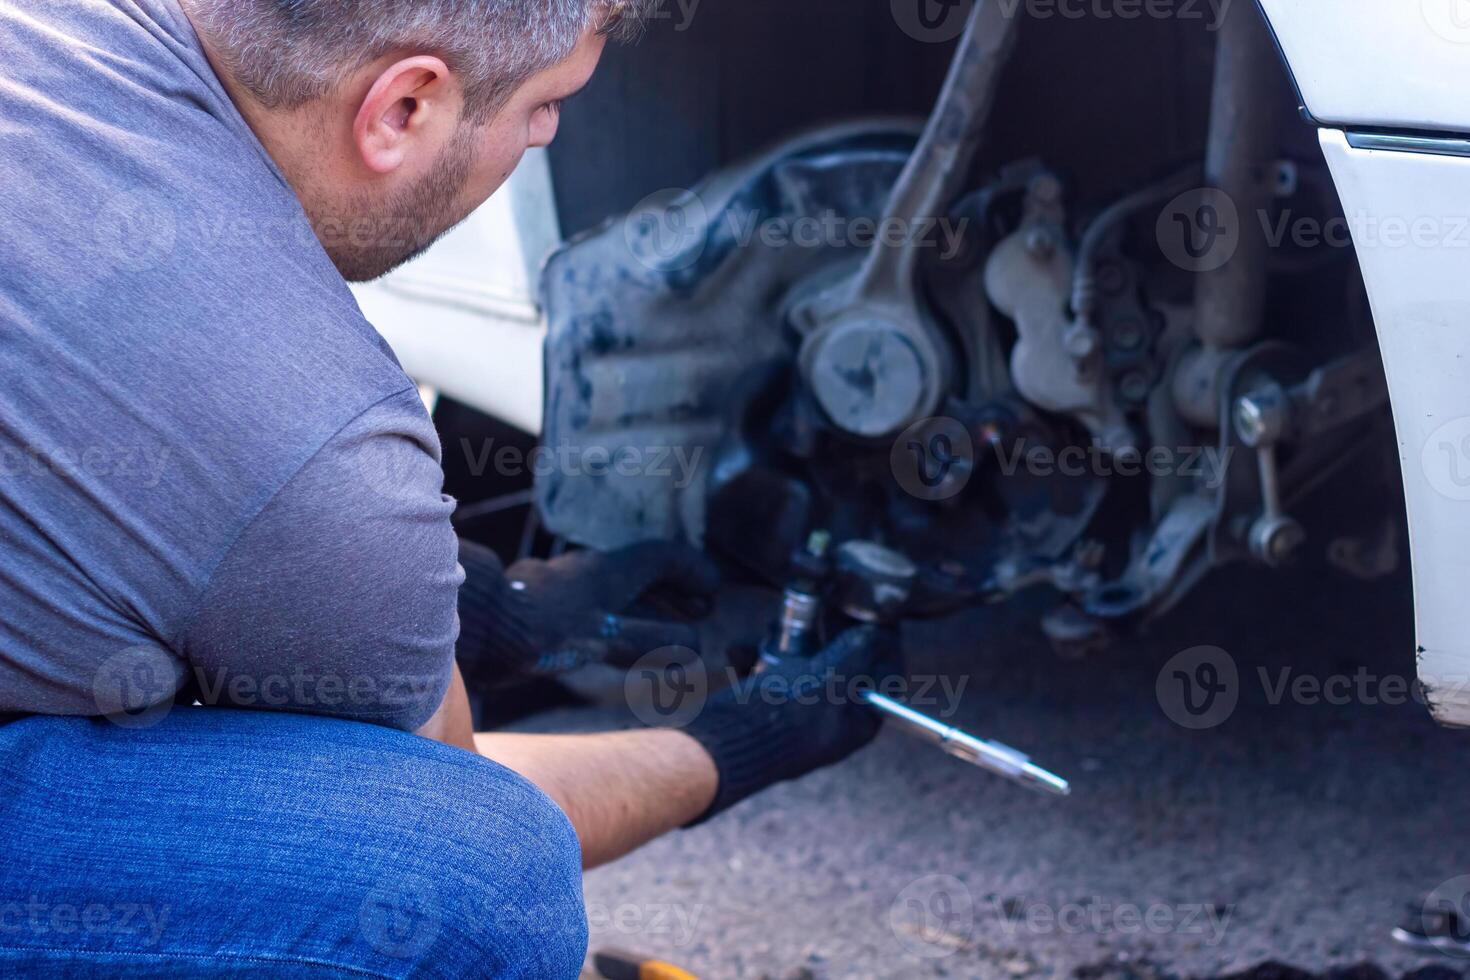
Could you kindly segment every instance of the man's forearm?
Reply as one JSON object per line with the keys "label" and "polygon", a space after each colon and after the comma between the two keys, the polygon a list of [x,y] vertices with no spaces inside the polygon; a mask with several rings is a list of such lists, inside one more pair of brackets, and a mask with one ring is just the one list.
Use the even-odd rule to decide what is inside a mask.
{"label": "man's forearm", "polygon": [[480,753],[531,780],[567,813],[581,841],[584,867],[591,868],[612,861],[655,838],[700,817],[711,805],[718,787],[718,773],[712,758],[696,740],[671,728],[578,735],[550,735],[485,733],[474,736]]}
{"label": "man's forearm", "polygon": [[567,813],[582,844],[584,866],[590,868],[613,860],[663,834],[690,822],[709,809],[718,787],[718,773],[712,758],[697,741],[675,730],[640,730],[581,735],[474,734],[464,682],[456,666],[443,704],[418,735],[476,752],[503,765],[533,782]]}

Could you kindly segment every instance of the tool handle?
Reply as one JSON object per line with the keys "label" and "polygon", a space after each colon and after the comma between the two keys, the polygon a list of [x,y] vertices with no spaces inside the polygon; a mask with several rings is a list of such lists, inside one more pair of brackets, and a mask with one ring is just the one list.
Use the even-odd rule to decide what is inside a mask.
{"label": "tool handle", "polygon": [[593,958],[593,966],[604,980],[699,980],[694,975],[670,963],[641,957],[635,954],[615,949],[605,949],[597,952]]}
{"label": "tool handle", "polygon": [[1070,785],[1067,780],[1030,762],[1029,757],[1015,749],[998,742],[981,739],[957,727],[943,723],[902,703],[873,691],[864,691],[859,695],[866,704],[899,722],[905,731],[934,744],[953,756],[1039,792],[1063,796],[1070,795]]}

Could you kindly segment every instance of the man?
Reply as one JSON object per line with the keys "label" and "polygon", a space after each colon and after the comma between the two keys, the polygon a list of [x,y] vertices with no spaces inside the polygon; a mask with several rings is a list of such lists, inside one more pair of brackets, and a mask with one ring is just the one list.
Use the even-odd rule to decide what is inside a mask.
{"label": "man", "polygon": [[629,660],[667,642],[692,643],[689,626],[625,615],[655,585],[707,595],[716,583],[703,557],[664,543],[501,568],[490,553],[455,540],[434,431],[410,381],[353,303],[344,281],[374,278],[416,254],[500,187],[526,148],[552,141],[561,103],[589,81],[607,38],[626,35],[639,13],[585,0],[9,0],[0,22],[0,632],[0,971],[47,975],[320,974],[575,977],[587,945],[579,873],[667,831],[709,817],[765,786],[841,759],[875,734],[869,713],[840,697],[769,699],[754,685],[874,674],[885,643],[870,631],[846,634],[810,664],[715,694],[687,727],[581,736],[473,735],[455,652],[481,683],[505,683],[567,658]]}

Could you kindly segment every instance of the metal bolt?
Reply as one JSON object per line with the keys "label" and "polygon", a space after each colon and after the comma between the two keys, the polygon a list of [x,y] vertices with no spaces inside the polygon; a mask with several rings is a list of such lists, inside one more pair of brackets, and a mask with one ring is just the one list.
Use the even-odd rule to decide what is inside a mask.
{"label": "metal bolt", "polygon": [[1090,358],[1098,350],[1098,337],[1095,329],[1078,324],[1068,330],[1064,338],[1064,345],[1068,354],[1076,360],[1081,361]]}
{"label": "metal bolt", "polygon": [[1273,443],[1280,439],[1286,427],[1287,415],[1287,398],[1281,386],[1271,383],[1237,400],[1234,412],[1234,422],[1238,436],[1247,446],[1256,447]]}
{"label": "metal bolt", "polygon": [[1262,562],[1274,566],[1283,564],[1291,558],[1306,540],[1306,533],[1300,524],[1292,518],[1282,515],[1264,515],[1251,526],[1249,542],[1252,553]]}

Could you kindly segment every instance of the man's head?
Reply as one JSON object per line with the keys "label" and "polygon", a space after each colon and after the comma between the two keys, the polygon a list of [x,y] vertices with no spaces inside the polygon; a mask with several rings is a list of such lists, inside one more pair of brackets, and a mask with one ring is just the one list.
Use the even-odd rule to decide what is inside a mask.
{"label": "man's head", "polygon": [[378,277],[416,255],[483,203],[508,178],[527,148],[549,145],[556,133],[561,102],[582,88],[594,72],[607,39],[635,35],[649,0],[182,0],[222,81],[299,196],[325,248],[345,278],[356,282]]}

